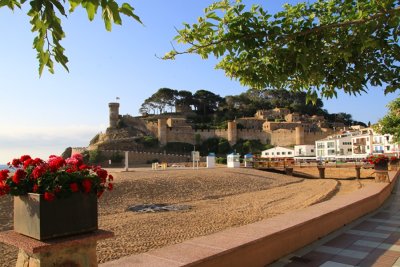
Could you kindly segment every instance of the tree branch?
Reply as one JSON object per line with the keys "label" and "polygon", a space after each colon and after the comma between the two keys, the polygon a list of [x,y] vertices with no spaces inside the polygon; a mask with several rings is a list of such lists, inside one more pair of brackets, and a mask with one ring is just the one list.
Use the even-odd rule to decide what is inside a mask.
{"label": "tree branch", "polygon": [[[284,35],[277,38],[277,42],[285,42],[293,39],[300,36],[305,36],[310,34],[327,30],[335,28],[344,28],[349,27],[355,25],[365,24],[366,23],[388,15],[393,16],[400,12],[400,7],[396,7],[396,8],[388,10],[385,12],[381,12],[362,19],[348,21],[317,26],[300,32]],[[228,43],[238,41],[236,40],[249,39],[266,37],[269,35],[265,32],[255,32],[257,33],[243,34],[239,36],[234,36],[234,39],[230,38],[228,39],[222,38],[219,40],[203,45],[199,45],[187,40],[185,40],[185,36],[181,36],[185,42],[193,46],[193,49],[191,49],[181,52],[174,49],[173,51],[178,55],[185,54],[195,53],[201,49],[204,49],[216,45],[223,43]]]}

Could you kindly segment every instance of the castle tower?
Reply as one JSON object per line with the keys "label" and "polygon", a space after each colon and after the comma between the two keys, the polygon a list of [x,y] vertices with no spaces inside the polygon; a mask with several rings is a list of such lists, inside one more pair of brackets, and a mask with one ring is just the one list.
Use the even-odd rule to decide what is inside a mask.
{"label": "castle tower", "polygon": [[305,144],[304,132],[304,128],[301,126],[297,126],[295,129],[295,144],[297,145],[301,145]]}
{"label": "castle tower", "polygon": [[158,137],[157,135],[160,144],[162,145],[166,145],[167,143],[167,120],[163,118],[162,119],[158,119]]}
{"label": "castle tower", "polygon": [[237,140],[237,125],[236,121],[229,121],[228,124],[228,141],[230,145],[232,145],[236,144]]}
{"label": "castle tower", "polygon": [[119,103],[111,102],[113,103],[109,103],[109,123],[110,123],[109,127],[112,128],[116,128],[117,126],[118,121],[119,117]]}

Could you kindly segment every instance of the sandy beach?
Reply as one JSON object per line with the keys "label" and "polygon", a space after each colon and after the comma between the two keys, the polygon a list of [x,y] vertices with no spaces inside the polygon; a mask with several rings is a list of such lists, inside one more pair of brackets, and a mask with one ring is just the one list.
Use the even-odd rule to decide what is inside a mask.
{"label": "sandy beach", "polygon": [[[278,215],[292,210],[299,209],[327,200],[338,195],[350,193],[373,181],[369,179],[354,180],[349,178],[356,176],[354,168],[327,171],[327,179],[310,179],[298,178],[275,173],[242,168],[238,169],[218,168],[214,169],[170,169],[163,171],[154,171],[142,169],[134,169],[129,172],[113,172],[115,179],[114,190],[103,195],[99,202],[99,228],[115,232],[115,237],[98,243],[98,262],[104,262],[122,257],[181,242],[194,237],[206,235],[228,228],[247,224]],[[163,212],[139,213],[127,210],[128,207],[140,204],[170,204],[187,207],[187,210]],[[12,229],[12,198],[3,196],[0,200],[0,231]],[[0,266],[8,267],[15,266],[17,249],[0,244]],[[317,175],[317,168],[303,168],[299,170],[304,174]],[[361,174],[362,178],[370,177],[373,170],[362,170]]]}

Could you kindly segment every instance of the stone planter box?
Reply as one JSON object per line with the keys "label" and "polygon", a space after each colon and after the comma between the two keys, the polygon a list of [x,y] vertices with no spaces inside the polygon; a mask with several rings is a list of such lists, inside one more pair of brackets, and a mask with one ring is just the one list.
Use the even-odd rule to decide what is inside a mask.
{"label": "stone planter box", "polygon": [[386,161],[385,163],[375,164],[374,165],[374,169],[378,171],[387,171],[388,169],[388,164]]}
{"label": "stone planter box", "polygon": [[70,197],[63,199],[56,199],[50,202],[43,199],[43,195],[39,194],[30,193],[25,196],[18,196],[14,197],[14,231],[27,236],[40,240],[44,240],[53,238],[94,231],[98,229],[97,197],[93,194],[74,193]]}

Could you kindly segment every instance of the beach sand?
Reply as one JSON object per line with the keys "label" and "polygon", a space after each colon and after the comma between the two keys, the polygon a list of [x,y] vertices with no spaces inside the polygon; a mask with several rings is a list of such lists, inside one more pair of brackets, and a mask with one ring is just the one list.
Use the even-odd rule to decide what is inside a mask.
{"label": "beach sand", "polygon": [[[342,194],[346,194],[358,189],[365,184],[373,181],[369,179],[354,180],[338,179],[307,179],[288,176],[280,174],[242,168],[238,169],[217,168],[196,170],[188,169],[170,169],[163,171],[155,171],[140,169],[135,169],[129,172],[118,172],[112,173],[115,178],[114,190],[103,195],[99,202],[99,228],[115,232],[115,238],[108,239],[98,243],[97,250],[99,263],[165,246],[181,242],[188,239],[217,232],[227,228],[244,225],[281,214],[293,210],[300,209]],[[190,210],[150,213],[138,213],[126,210],[129,206],[141,204],[158,204],[167,204],[186,205],[191,206]],[[12,229],[12,197],[0,197],[0,231]],[[18,249],[0,244],[0,266],[8,267],[15,266]],[[341,169],[339,173],[332,171],[337,178],[355,177],[355,169]],[[306,174],[317,175],[315,168],[302,168],[301,173]],[[372,170],[362,171],[362,177],[371,176]]]}

